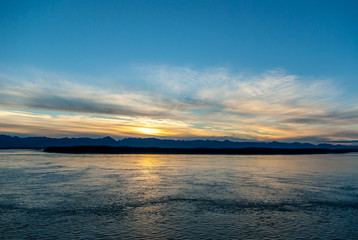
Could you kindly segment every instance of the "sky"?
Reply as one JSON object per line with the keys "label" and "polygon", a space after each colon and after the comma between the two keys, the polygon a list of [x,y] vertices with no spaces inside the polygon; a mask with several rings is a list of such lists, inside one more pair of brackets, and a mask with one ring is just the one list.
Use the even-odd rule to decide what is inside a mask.
{"label": "sky", "polygon": [[256,141],[353,142],[358,140],[358,13],[358,1],[307,1],[303,0],[281,1],[230,1],[226,0],[212,1],[136,1],[94,1],[88,0],[66,1],[34,1],[0,0],[0,133],[21,136],[80,137],[84,136],[91,137],[111,136],[115,138],[132,137],[154,137],[170,139],[230,139],[240,141]]}

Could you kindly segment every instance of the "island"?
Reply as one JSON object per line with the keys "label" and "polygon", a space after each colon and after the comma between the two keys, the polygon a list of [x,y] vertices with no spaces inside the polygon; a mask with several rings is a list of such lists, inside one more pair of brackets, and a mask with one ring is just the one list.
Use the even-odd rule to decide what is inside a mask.
{"label": "island", "polygon": [[252,147],[236,149],[234,148],[224,148],[220,149],[210,148],[170,148],[148,147],[124,147],[102,146],[63,146],[57,147],[48,147],[44,149],[44,152],[55,153],[89,154],[188,154],[231,155],[288,155],[311,154],[341,154],[345,153],[358,152],[358,149],[338,149],[316,148],[286,149],[282,148],[260,148]]}

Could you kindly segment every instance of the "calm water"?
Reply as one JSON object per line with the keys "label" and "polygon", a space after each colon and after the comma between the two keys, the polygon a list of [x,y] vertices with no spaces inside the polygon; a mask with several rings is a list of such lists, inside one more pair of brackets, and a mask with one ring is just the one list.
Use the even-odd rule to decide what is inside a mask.
{"label": "calm water", "polygon": [[19,150],[4,151],[0,152],[0,239],[66,239],[70,238],[97,239],[262,239],[358,239],[358,154],[335,155],[267,156],[150,155],[68,155]]}

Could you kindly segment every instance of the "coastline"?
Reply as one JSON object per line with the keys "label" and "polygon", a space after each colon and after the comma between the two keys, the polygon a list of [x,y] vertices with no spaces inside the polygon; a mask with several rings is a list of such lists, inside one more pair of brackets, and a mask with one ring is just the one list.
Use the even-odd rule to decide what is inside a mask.
{"label": "coastline", "polygon": [[44,152],[53,153],[85,154],[192,154],[215,155],[292,155],[315,154],[341,154],[354,152],[358,152],[358,149],[336,149],[314,148],[289,149],[277,148],[257,148],[253,147],[236,149],[232,148],[219,149],[209,148],[169,148],[147,147],[123,147],[101,146],[72,146],[68,147],[48,147],[43,150]]}

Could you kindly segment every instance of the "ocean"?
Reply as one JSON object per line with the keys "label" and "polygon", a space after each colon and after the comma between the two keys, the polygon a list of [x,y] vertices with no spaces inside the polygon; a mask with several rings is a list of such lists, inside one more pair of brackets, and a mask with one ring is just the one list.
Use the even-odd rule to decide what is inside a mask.
{"label": "ocean", "polygon": [[251,156],[229,155],[151,155],[137,154],[119,155],[83,154],[64,154],[46,153],[35,150],[0,150],[0,239],[358,239],[358,154],[316,155],[255,155]]}

